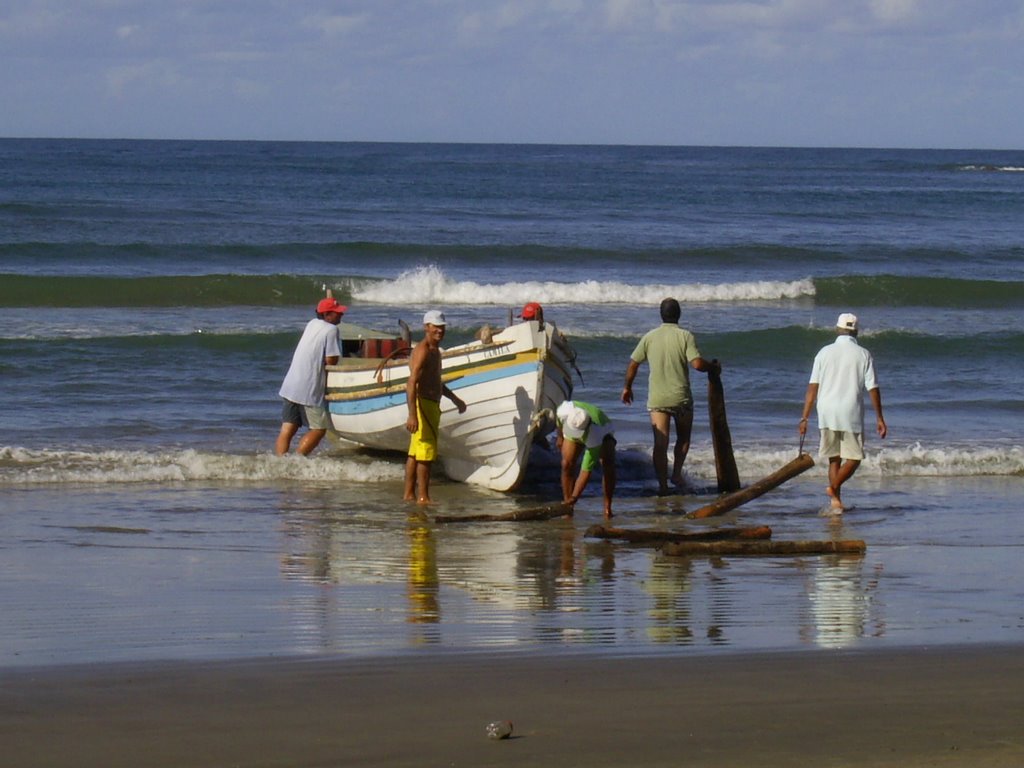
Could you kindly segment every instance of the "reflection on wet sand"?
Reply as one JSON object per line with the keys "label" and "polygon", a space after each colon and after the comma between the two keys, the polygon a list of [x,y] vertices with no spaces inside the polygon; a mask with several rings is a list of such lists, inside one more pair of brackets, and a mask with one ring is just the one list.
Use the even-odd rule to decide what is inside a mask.
{"label": "reflection on wet sand", "polygon": [[688,645],[693,638],[692,582],[692,560],[688,558],[656,558],[652,564],[651,577],[644,582],[644,589],[651,596],[652,604],[648,612],[650,623],[647,629],[648,636],[654,643]]}
{"label": "reflection on wet sand", "polygon": [[281,558],[284,578],[297,584],[318,585],[289,604],[301,643],[309,643],[308,652],[372,646],[399,648],[441,643],[458,648],[543,645],[584,646],[629,645],[641,653],[644,647],[780,646],[811,642],[826,647],[845,647],[863,635],[868,624],[875,635],[884,631],[884,623],[873,614],[872,593],[878,589],[878,577],[864,577],[864,557],[811,557],[777,558],[737,557],[691,558],[662,556],[655,548],[583,539],[586,521],[569,519],[536,523],[475,523],[445,526],[430,522],[420,511],[410,510],[378,520],[308,509],[287,515],[284,528],[287,551]]}
{"label": "reflection on wet sand", "polygon": [[[838,649],[852,646],[864,636],[869,627],[871,636],[880,637],[885,634],[885,624],[878,611],[873,609],[872,597],[878,587],[881,565],[877,566],[871,574],[864,574],[865,557],[853,555],[834,555],[821,558],[818,566],[811,572],[807,592],[811,609],[811,623],[801,631],[801,636],[822,648]],[[844,535],[841,518],[833,524],[833,536],[838,539]]]}
{"label": "reflection on wet sand", "polygon": [[[408,622],[415,624],[438,624],[441,619],[436,544],[433,531],[430,526],[417,516],[411,515],[408,521],[407,532],[409,543],[409,564],[407,580],[408,588],[409,610]],[[422,642],[438,642],[441,636],[436,632],[422,634]]]}

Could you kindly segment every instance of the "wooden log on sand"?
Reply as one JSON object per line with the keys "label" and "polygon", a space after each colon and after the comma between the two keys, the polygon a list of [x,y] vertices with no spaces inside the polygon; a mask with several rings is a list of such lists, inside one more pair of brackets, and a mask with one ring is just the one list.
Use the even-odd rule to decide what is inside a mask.
{"label": "wooden log on sand", "polygon": [[732,555],[755,556],[848,554],[862,554],[867,550],[864,540],[841,540],[839,541],[728,541],[706,542],[666,542],[661,549],[663,554],[673,556],[711,556]]}
{"label": "wooden log on sand", "polygon": [[679,532],[649,529],[626,529],[601,525],[593,525],[586,530],[584,537],[606,539],[620,539],[634,543],[651,543],[697,541],[740,540],[770,539],[772,533],[771,528],[766,526],[743,528],[723,528],[692,532]]}
{"label": "wooden log on sand", "polygon": [[728,511],[762,495],[786,481],[814,466],[814,459],[807,453],[801,455],[778,470],[744,489],[725,495],[714,502],[698,509],[686,516],[692,519],[699,519],[723,514]]}
{"label": "wooden log on sand", "polygon": [[438,515],[433,518],[435,523],[489,522],[494,521],[527,521],[546,520],[564,516],[571,516],[574,508],[565,504],[556,504],[517,510],[509,513],[497,514],[477,514],[453,516]]}
{"label": "wooden log on sand", "polygon": [[723,386],[719,372],[708,371],[708,409],[715,461],[718,489],[719,493],[738,491],[741,487],[731,440],[731,435],[727,421]]}

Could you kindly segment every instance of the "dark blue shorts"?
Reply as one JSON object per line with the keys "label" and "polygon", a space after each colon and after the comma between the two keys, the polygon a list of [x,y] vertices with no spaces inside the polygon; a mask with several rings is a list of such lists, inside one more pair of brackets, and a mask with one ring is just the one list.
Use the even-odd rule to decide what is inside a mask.
{"label": "dark blue shorts", "polygon": [[284,399],[282,410],[282,423],[293,424],[308,428],[308,420],[306,414],[306,410],[304,406]]}

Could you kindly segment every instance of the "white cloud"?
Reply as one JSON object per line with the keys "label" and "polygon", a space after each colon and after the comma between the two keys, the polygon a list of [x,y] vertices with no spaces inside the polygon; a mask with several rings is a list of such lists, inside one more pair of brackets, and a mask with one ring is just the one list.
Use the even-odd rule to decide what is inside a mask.
{"label": "white cloud", "polygon": [[897,23],[915,18],[918,14],[918,0],[870,0],[869,7],[873,15],[882,22],[889,23]]}
{"label": "white cloud", "polygon": [[[975,122],[1018,142],[1018,123],[1006,119],[1020,110],[1007,95],[1019,90],[1024,63],[1024,11],[1019,0],[618,0],[174,0],[2,0],[0,20],[0,136],[16,129],[22,134],[67,135],[79,126],[124,136],[116,121],[130,114],[132,129],[158,136],[190,115],[198,136],[250,131],[287,139],[298,127],[326,138],[520,140],[713,142],[727,139],[759,144],[762,136],[829,143],[829,135],[855,136],[859,125],[893,125],[899,112],[901,137],[912,135],[914,122],[931,136],[949,120],[949,104],[971,104]],[[40,105],[56,91],[78,96],[50,109]],[[934,94],[934,79],[941,78],[944,98],[908,98],[908,94]]]}
{"label": "white cloud", "polygon": [[335,15],[314,16],[305,18],[302,22],[303,25],[316,29],[328,36],[334,37],[348,35],[367,23],[367,14],[347,15]]}
{"label": "white cloud", "polygon": [[130,96],[132,91],[143,92],[162,92],[181,84],[181,78],[175,66],[166,61],[156,60],[142,63],[110,67],[105,74],[106,93],[118,100]]}
{"label": "white cloud", "polygon": [[651,5],[647,0],[605,0],[605,10],[608,28],[615,30],[632,27],[635,23],[650,15]]}

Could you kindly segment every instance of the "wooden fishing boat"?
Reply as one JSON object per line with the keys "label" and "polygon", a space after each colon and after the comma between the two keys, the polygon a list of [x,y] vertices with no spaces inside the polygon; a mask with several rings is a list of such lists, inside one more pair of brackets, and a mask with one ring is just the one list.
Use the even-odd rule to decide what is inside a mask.
{"label": "wooden fishing boat", "polygon": [[[468,406],[461,415],[448,399],[442,399],[439,459],[448,478],[501,491],[512,491],[522,482],[533,442],[554,430],[553,413],[562,401],[572,396],[575,352],[553,324],[542,320],[525,320],[478,340],[442,350],[442,379]],[[406,454],[410,437],[406,427],[408,412],[405,389],[408,378],[409,340],[369,338],[359,344],[358,356],[342,358],[338,365],[328,367],[326,399],[334,430],[345,439],[364,446]]]}

